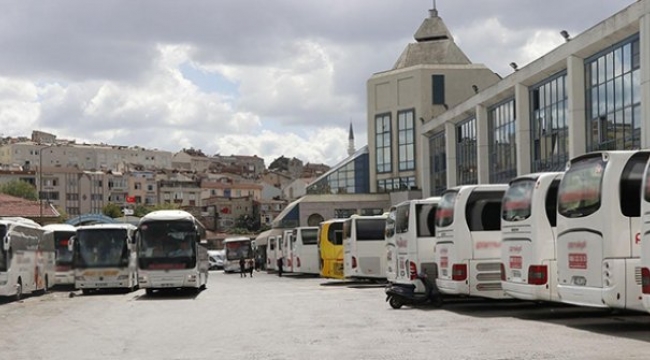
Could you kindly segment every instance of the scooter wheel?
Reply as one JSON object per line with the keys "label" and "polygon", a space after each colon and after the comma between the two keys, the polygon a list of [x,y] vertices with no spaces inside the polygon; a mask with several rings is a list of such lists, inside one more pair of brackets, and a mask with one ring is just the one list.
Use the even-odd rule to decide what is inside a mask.
{"label": "scooter wheel", "polygon": [[395,297],[391,297],[389,301],[389,305],[394,309],[400,309],[403,305],[403,303],[396,298]]}

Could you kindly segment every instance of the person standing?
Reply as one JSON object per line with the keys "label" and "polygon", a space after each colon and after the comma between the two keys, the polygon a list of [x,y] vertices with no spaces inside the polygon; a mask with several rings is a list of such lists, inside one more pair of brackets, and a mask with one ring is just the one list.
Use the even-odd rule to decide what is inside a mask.
{"label": "person standing", "polygon": [[250,258],[252,259],[248,259],[248,269],[247,269],[249,273],[251,278],[253,277],[253,273],[255,269],[255,263],[254,259]]}
{"label": "person standing", "polygon": [[239,258],[240,272],[240,277],[246,277],[246,270],[245,265],[246,267],[246,262],[243,256]]}
{"label": "person standing", "polygon": [[278,276],[281,277],[282,277],[283,269],[283,258],[281,257],[280,256],[277,260]]}

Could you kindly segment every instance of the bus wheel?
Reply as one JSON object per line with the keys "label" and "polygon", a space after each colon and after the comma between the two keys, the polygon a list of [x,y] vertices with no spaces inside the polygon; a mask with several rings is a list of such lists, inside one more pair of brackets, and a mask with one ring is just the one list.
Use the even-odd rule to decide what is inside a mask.
{"label": "bus wheel", "polygon": [[154,294],[154,290],[150,288],[146,288],[145,291],[147,296],[152,296]]}
{"label": "bus wheel", "polygon": [[391,297],[389,301],[389,305],[394,309],[400,309],[403,305],[403,303],[396,298],[395,297]]}
{"label": "bus wheel", "polygon": [[22,299],[22,295],[23,289],[22,282],[21,278],[18,278],[16,288],[15,301],[19,301]]}

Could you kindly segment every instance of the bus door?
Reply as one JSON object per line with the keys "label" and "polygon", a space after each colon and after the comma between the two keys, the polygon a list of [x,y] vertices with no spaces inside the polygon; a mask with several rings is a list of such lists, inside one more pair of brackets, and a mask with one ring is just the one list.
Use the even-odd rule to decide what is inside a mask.
{"label": "bus door", "polygon": [[396,280],[397,276],[397,254],[395,226],[396,212],[396,207],[392,207],[389,211],[388,217],[386,221],[385,234],[386,270],[386,275],[387,281],[392,283]]}

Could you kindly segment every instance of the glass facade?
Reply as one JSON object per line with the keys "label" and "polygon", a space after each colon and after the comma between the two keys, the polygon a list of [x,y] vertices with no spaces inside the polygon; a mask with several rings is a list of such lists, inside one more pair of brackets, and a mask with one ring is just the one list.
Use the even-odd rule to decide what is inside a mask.
{"label": "glass facade", "polygon": [[377,181],[377,192],[380,193],[412,189],[416,189],[415,177],[398,177],[400,178],[382,179]]}
{"label": "glass facade", "polygon": [[376,172],[381,173],[392,172],[391,160],[392,158],[391,139],[391,121],[390,114],[376,115],[375,122],[375,130],[376,162]]}
{"label": "glass facade", "polygon": [[566,73],[562,73],[548,79],[542,83],[535,86],[530,90],[532,163],[532,172],[551,171],[563,171],[568,160],[568,137],[567,108]]}
{"label": "glass facade", "polygon": [[415,170],[415,133],[414,114],[414,110],[398,111],[398,154],[399,160],[398,167],[399,171]]}
{"label": "glass facade", "polygon": [[340,164],[325,175],[315,181],[307,187],[307,194],[329,194],[352,193],[370,193],[369,184],[369,165],[368,167],[369,158],[367,153],[363,153],[343,164]]}
{"label": "glass facade", "polygon": [[489,151],[490,153],[490,183],[507,183],[517,175],[516,158],[515,102],[513,98],[492,108],[488,112]]}
{"label": "glass facade", "polygon": [[641,143],[641,132],[640,59],[639,35],[622,42],[603,52],[585,61],[585,70],[587,107],[587,151],[638,149]]}
{"label": "glass facade", "polygon": [[476,118],[472,117],[456,125],[456,136],[457,180],[457,185],[478,184],[477,161],[477,139]]}
{"label": "glass facade", "polygon": [[429,138],[430,164],[430,193],[433,195],[439,195],[447,188],[446,177],[447,173],[446,158],[446,150],[445,131],[435,134]]}

